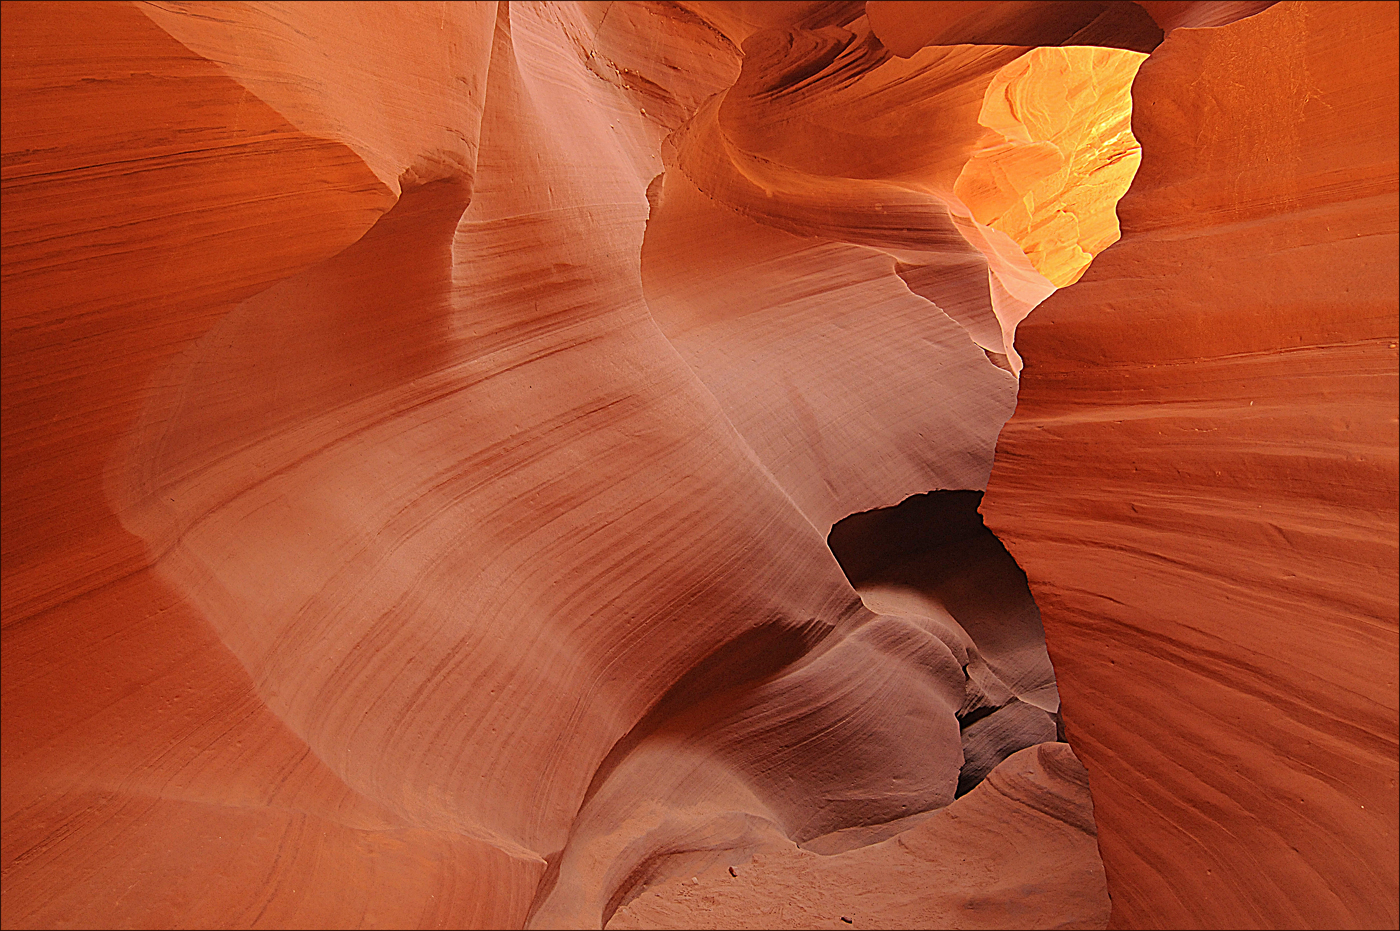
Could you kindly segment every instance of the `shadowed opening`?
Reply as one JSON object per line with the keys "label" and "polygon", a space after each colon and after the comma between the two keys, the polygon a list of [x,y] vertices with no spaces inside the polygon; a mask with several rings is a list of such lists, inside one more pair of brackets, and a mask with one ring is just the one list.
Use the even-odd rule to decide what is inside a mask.
{"label": "shadowed opening", "polygon": [[[1058,695],[1039,614],[1023,571],[983,521],[978,509],[982,491],[935,491],[908,498],[896,506],[854,514],[835,524],[827,542],[854,588],[871,609],[881,613],[931,618],[947,626],[951,621],[969,640],[991,677],[981,684],[984,699],[969,702],[959,713],[965,760],[959,779],[958,797],[971,790],[1000,762],[1022,748],[1046,741],[1063,740]],[[973,660],[964,671],[974,680],[985,673]]]}

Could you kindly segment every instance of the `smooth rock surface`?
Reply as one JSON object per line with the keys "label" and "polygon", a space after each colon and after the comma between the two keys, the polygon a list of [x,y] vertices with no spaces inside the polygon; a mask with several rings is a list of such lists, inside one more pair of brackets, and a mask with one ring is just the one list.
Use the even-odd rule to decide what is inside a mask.
{"label": "smooth rock surface", "polygon": [[[73,927],[1098,927],[1119,924],[1364,924],[1395,922],[1395,177],[1394,16],[1365,5],[1170,4],[548,3],[4,3],[0,29],[3,420],[0,917],[5,926]],[[1033,365],[1017,407],[1020,327]],[[1180,832],[1214,838],[1203,855]]]}
{"label": "smooth rock surface", "polygon": [[823,857],[790,845],[773,845],[733,872],[716,869],[656,887],[619,909],[606,928],[958,928],[1102,928],[1109,907],[1095,870],[1086,866],[1095,842],[1084,769],[1065,744],[1050,742],[1015,753],[969,794],[890,839],[843,853]]}
{"label": "smooth rock surface", "polygon": [[1078,284],[1044,302],[1017,332],[1026,361],[1017,413],[1003,431],[982,512],[1031,579],[1063,700],[1067,736],[1089,770],[1116,927],[1391,927],[1397,923],[1397,38],[1395,5],[1285,3],[1226,27],[1175,30],[1142,67],[1134,87],[1133,127],[1145,153],[1138,177],[1118,207],[1124,238],[1100,256]]}
{"label": "smooth rock surface", "polygon": [[[989,83],[1026,49],[926,54],[911,67],[882,51],[858,8],[799,5],[712,22],[671,4],[18,4],[4,10],[4,649],[3,912],[6,925],[207,926],[442,926],[599,925],[648,882],[762,839],[852,846],[954,801],[964,765],[960,713],[1013,700],[956,623],[868,610],[824,541],[837,519],[935,488],[980,489],[1016,382],[966,329],[900,277],[950,258],[961,270],[961,317],[985,321],[990,350],[1010,359],[1013,324],[1052,288],[1012,240],[958,207],[949,185],[982,141],[1002,138],[976,121]],[[962,141],[941,152],[918,125],[901,156],[857,172],[861,135],[824,162],[804,162],[820,121],[790,139],[766,132],[775,111],[849,121],[866,107],[911,106],[941,86]],[[757,157],[785,193],[757,206],[739,168]],[[731,132],[748,147],[729,159],[696,143],[705,132]],[[894,231],[877,198],[901,189],[908,208]],[[724,180],[730,201],[701,193],[692,177]],[[1080,844],[1083,875],[1103,881],[1091,847]],[[789,67],[808,69],[806,88],[788,86]]]}

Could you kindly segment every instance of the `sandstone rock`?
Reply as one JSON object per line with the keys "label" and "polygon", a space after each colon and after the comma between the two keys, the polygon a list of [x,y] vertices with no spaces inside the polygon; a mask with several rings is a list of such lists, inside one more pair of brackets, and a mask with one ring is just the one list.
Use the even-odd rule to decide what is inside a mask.
{"label": "sandstone rock", "polygon": [[[1394,833],[1394,626],[1395,426],[1373,412],[1394,399],[1394,171],[1394,12],[1255,4],[520,3],[490,4],[4,4],[2,94],[3,452],[3,923],[18,926],[1103,926],[1109,911],[1096,817],[1120,922],[1394,921],[1393,871],[1379,852]],[[1027,563],[1051,633],[1049,652],[1025,575],[974,513],[1018,392],[1019,326],[1031,327],[1027,399],[1001,444],[987,514]],[[1136,859],[1139,848],[1194,865],[1165,826],[1175,817],[1209,829],[1230,866],[1204,882]],[[1082,548],[1106,540],[1127,573],[1137,558],[1111,515],[1126,505],[1163,555],[1126,590]],[[1091,591],[1153,608],[1086,631],[1071,602]],[[1059,732],[1060,690],[1102,802]],[[1115,207],[1142,157],[1144,175],[1120,214],[1130,240],[1089,266],[1120,234]],[[1121,652],[1135,671],[1121,680],[1092,665]],[[1308,852],[1279,856],[1262,818]],[[1322,437],[1336,453],[1300,454],[1296,437]],[[1295,789],[1321,820],[1282,813]],[[1141,481],[1124,481],[1123,449],[1141,455]],[[1216,298],[1239,306],[1228,324],[1206,311]],[[1179,907],[1195,893],[1220,895],[1218,908]]]}
{"label": "sandstone rock", "polygon": [[[892,317],[939,343],[904,363],[903,410],[911,413],[918,367],[949,366],[948,390],[967,406],[889,431],[873,417],[832,438],[830,466],[813,477],[770,446],[805,443],[814,429],[782,409],[751,422],[686,365],[646,305],[641,268],[650,183],[664,170],[660,142],[738,75],[740,51],[683,8],[514,7],[18,5],[5,11],[5,675],[5,923],[520,925],[553,887],[540,881],[597,833],[665,858],[607,806],[670,805],[665,779],[685,786],[685,752],[651,752],[664,735],[691,732],[698,751],[758,786],[758,809],[797,839],[898,818],[952,802],[962,761],[957,713],[965,699],[963,666],[943,642],[910,619],[876,617],[860,603],[822,539],[838,516],[933,485],[981,485],[1014,386],[939,309],[905,289],[889,256],[832,240],[850,271],[818,282],[791,335],[820,350],[835,287],[885,293]],[[873,331],[845,371],[803,385],[813,404],[842,391],[852,412],[881,392],[855,375],[878,361]],[[697,794],[703,831],[756,807],[723,787]],[[776,235],[780,266],[792,235],[748,223],[752,249]],[[585,871],[575,892],[611,896],[617,887]],[[898,466],[861,478],[859,448]],[[793,260],[773,285],[780,292],[803,274]],[[801,489],[834,481],[831,500]],[[914,439],[954,428],[944,444]]]}
{"label": "sandstone rock", "polygon": [[1124,239],[1097,259],[1082,281],[1041,305],[1017,333],[1026,362],[1017,412],[1002,434],[983,512],[1030,577],[1063,697],[1067,737],[1089,769],[1116,926],[1375,927],[1397,922],[1396,14],[1394,6],[1279,4],[1252,18],[1219,28],[1176,29],[1144,65],[1134,86],[1134,130],[1144,149],[1142,170],[1119,207]]}
{"label": "sandstone rock", "polygon": [[1095,842],[1092,814],[1085,772],[1066,745],[1052,742],[1020,751],[998,766],[981,786],[888,841],[825,857],[788,845],[775,844],[757,855],[732,878],[721,870],[706,875],[695,890],[668,884],[654,887],[617,911],[607,928],[936,927],[983,928],[1030,927],[1103,927],[1109,903],[1087,862]]}

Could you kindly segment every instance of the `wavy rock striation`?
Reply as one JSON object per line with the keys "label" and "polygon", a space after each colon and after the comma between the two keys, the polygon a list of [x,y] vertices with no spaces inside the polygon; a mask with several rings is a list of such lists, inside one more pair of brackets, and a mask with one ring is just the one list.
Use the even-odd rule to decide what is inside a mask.
{"label": "wavy rock striation", "polygon": [[1017,332],[1026,365],[1017,412],[1002,434],[983,512],[1030,577],[1063,695],[1067,736],[1089,770],[1117,926],[1384,927],[1397,922],[1397,615],[1396,12],[1394,6],[1283,4],[1225,28],[1179,29],[1144,63],[1134,88],[1133,129],[1144,147],[1142,170],[1119,207],[1124,239],[1099,257],[1078,285],[1045,301]]}
{"label": "wavy rock striation", "polygon": [[[1362,139],[1387,129],[1384,33],[1365,12],[1256,4],[514,3],[450,4],[5,3],[3,9],[3,231],[3,922],[8,926],[1104,926],[1112,890],[1120,922],[1384,918],[1386,865],[1371,846],[1340,856],[1362,831],[1394,831],[1395,809],[1382,798],[1395,706],[1378,697],[1393,633],[1391,509],[1357,519],[1395,479],[1373,405],[1395,395],[1384,280],[1367,281],[1352,315],[1314,312],[1342,275],[1393,238],[1394,158],[1367,142],[1338,153],[1314,150],[1309,120],[1349,121],[1373,97]],[[1301,489],[1309,466],[1279,437],[1351,423],[1356,457],[1316,504],[1261,518],[1248,494],[1232,502],[1255,530],[1231,542],[1247,565],[1307,570],[1270,594],[1272,611],[1330,617],[1309,679],[1289,683],[1289,727],[1258,743],[1260,717],[1234,717],[1253,787],[1332,765],[1286,748],[1299,740],[1348,760],[1332,800],[1295,865],[1242,853],[1202,887],[1163,867],[1172,803],[1141,814],[1134,779],[1168,787],[1170,774],[1116,744],[1091,707],[1159,707],[1173,734],[1131,726],[1154,749],[1215,732],[1158,697],[1181,687],[1135,627],[1086,630],[1060,593],[1089,561],[1046,540],[1097,541],[1115,460],[1032,448],[1066,406],[1101,426],[1134,375],[1163,395],[1151,416],[1077,442],[1112,451],[1131,438],[1160,474],[1229,466]],[[1163,315],[1122,365],[1080,371],[1111,327],[1072,310],[1081,295],[1132,293],[1217,246],[1189,296],[1245,265],[1258,235],[1315,263],[1269,285],[1319,297],[1291,305],[1315,342],[1287,354],[1261,309],[1241,350]],[[1181,467],[1149,440],[1176,407],[1218,411],[1162,352],[1235,378],[1307,372],[1265,419],[1191,420],[1246,430],[1219,466],[1199,438]],[[1277,676],[1302,643],[1289,626],[1260,655],[1210,647],[1223,709],[1248,675]],[[1237,127],[1220,94],[1246,47],[1279,100]],[[1210,826],[1236,827],[1198,788],[1238,789],[1230,757],[1206,754],[1179,803]],[[1311,912],[1267,882],[1318,890],[1358,857],[1357,880]],[[1143,657],[1133,682],[1110,683],[1085,664],[1115,648]],[[1019,327],[1034,327],[1027,400],[992,458],[1017,400]],[[1026,577],[977,514],[979,501],[1051,607],[1049,650]],[[1116,206],[1142,161],[1146,178],[1125,204],[1117,273],[1088,263],[1120,235]],[[1153,589],[1176,599],[1199,567],[1179,555]],[[1319,97],[1297,104],[1290,54],[1307,54]],[[1177,906],[1213,881],[1230,892],[1217,912]],[[1370,42],[1384,68],[1353,78],[1346,50]],[[1179,142],[1181,127],[1219,125],[1219,151]],[[1174,528],[1187,481],[1151,505]],[[1360,686],[1347,663],[1362,646],[1376,664]],[[1202,609],[1209,639],[1245,629]],[[1292,157],[1282,188],[1259,172]],[[1178,74],[1211,76],[1191,97]],[[1350,791],[1367,815],[1333,803]]]}

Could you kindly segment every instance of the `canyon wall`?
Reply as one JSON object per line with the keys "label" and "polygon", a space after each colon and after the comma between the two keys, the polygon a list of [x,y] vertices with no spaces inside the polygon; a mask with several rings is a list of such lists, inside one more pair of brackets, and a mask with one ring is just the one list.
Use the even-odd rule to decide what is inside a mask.
{"label": "canyon wall", "polygon": [[[1101,924],[1107,908],[1082,769],[1067,752],[1022,758],[978,793],[995,764],[1053,736],[1054,687],[1003,682],[950,612],[932,607],[891,615],[868,609],[825,543],[837,519],[932,489],[980,489],[1016,391],[1009,334],[1050,285],[1009,235],[977,220],[951,190],[973,154],[1007,157],[1036,144],[978,122],[988,87],[1029,50],[1001,46],[896,59],[872,35],[858,4],[719,9],[717,23],[671,4],[96,4],[4,7],[4,916],[6,925],[243,926],[600,926],[647,884],[816,844],[828,853],[877,845],[918,815],[966,809],[1025,838],[1000,897],[1036,913]],[[860,168],[869,130],[806,160],[836,125],[857,126],[863,108],[913,107],[887,160]],[[954,847],[930,842],[905,867],[933,874],[969,854],[1005,859],[993,831]],[[968,769],[962,723],[1021,706],[1017,727],[983,727]],[[1099,158],[1095,136],[1054,118],[1036,131],[1070,133],[1090,165]],[[1069,50],[1049,62],[1112,70],[1113,54]],[[1044,157],[1019,183],[1074,184]],[[854,876],[878,874],[881,861],[855,854]],[[770,132],[774,114],[793,116],[792,134]],[[951,295],[948,315],[919,291]]]}
{"label": "canyon wall", "polygon": [[6,926],[731,927],[1077,926],[1121,925],[1394,922],[1395,594],[1394,16],[1367,7],[1245,3],[3,3],[2,91],[3,623],[0,908]]}
{"label": "canyon wall", "polygon": [[1229,27],[1175,30],[1144,64],[1134,86],[1133,130],[1144,147],[1141,171],[1118,207],[1123,233],[1074,287],[1050,297],[1017,330],[1025,361],[1017,412],[1002,433],[983,512],[1030,578],[1063,696],[1067,738],[1088,767],[1117,927],[1388,927],[1397,923],[1397,42],[1395,5],[1286,3]]}

